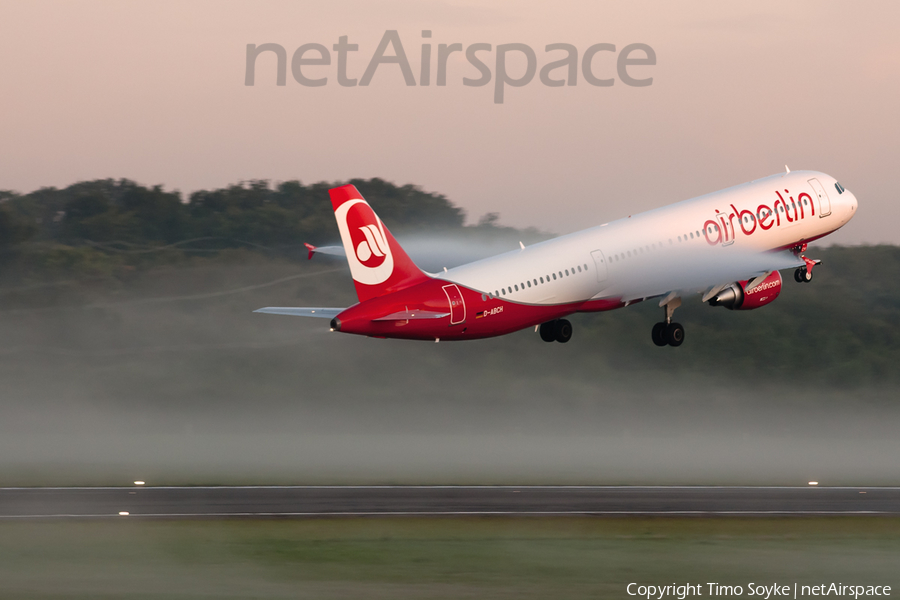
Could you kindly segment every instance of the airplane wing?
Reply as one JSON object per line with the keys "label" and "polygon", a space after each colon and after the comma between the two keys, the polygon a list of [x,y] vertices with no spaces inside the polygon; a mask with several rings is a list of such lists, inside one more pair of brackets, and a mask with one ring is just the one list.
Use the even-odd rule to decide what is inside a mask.
{"label": "airplane wing", "polygon": [[[703,257],[699,255],[695,261],[687,261],[689,268],[683,268],[679,265],[661,261],[646,277],[646,287],[639,287],[621,298],[627,302],[666,295],[672,293],[685,298],[695,294],[705,294],[718,291],[735,281],[744,280],[763,280],[773,271],[795,268],[806,265],[804,260],[787,249],[771,252],[743,252]],[[594,297],[604,297],[602,293]]]}
{"label": "airplane wing", "polygon": [[346,308],[310,307],[266,307],[258,309],[252,312],[260,313],[321,318],[325,318],[330,319],[336,317],[339,313],[343,312]]}

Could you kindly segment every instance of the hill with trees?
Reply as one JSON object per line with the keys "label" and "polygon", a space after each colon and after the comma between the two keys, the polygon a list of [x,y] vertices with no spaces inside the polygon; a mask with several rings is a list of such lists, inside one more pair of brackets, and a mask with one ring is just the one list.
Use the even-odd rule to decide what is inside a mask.
{"label": "hill with trees", "polygon": [[[3,270],[19,275],[47,273],[86,274],[109,271],[117,266],[145,267],[176,262],[192,255],[215,255],[239,248],[267,254],[299,258],[305,254],[303,242],[318,244],[340,241],[327,189],[339,184],[322,182],[306,186],[297,180],[271,185],[266,181],[249,181],[220,189],[195,191],[185,200],[179,192],[163,190],[162,186],[146,187],[126,179],[79,182],[63,189],[43,188],[28,194],[0,192],[0,250]],[[414,185],[400,186],[375,178],[367,180],[352,180],[392,231],[475,233],[488,230],[495,235],[513,231],[496,225],[496,215],[488,214],[476,226],[464,226],[464,211],[450,203],[444,195],[426,192]],[[527,232],[533,238],[538,232]]]}

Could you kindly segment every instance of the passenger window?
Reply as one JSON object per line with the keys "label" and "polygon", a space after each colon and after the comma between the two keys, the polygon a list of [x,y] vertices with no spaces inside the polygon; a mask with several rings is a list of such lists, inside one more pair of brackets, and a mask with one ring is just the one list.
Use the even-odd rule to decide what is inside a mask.
{"label": "passenger window", "polygon": [[586,272],[588,269],[588,265],[586,264],[584,264],[584,268]]}
{"label": "passenger window", "polygon": [[559,277],[562,278],[563,276],[563,274],[561,270],[559,273]]}
{"label": "passenger window", "polygon": [[482,301],[486,301],[487,300],[487,296],[484,294],[482,294],[481,297]]}
{"label": "passenger window", "polygon": [[690,234],[690,238],[693,239],[694,239],[694,234],[692,231]]}
{"label": "passenger window", "polygon": [[515,291],[519,291],[519,289],[518,285],[514,285]]}
{"label": "passenger window", "polygon": [[[578,266],[577,268],[578,272],[581,272],[582,271],[581,266]],[[601,261],[602,263],[602,258]]]}
{"label": "passenger window", "polygon": [[542,277],[540,277],[540,283],[543,284],[544,282],[544,278]]}
{"label": "passenger window", "polygon": [[537,279],[534,279],[533,282],[536,287],[538,284],[538,283]]}
{"label": "passenger window", "polygon": [[558,279],[557,278],[555,273],[552,275],[553,279],[554,280]]}
{"label": "passenger window", "polygon": [[565,271],[565,276],[569,276],[569,271],[567,268]]}
{"label": "passenger window", "polygon": [[527,287],[529,287],[530,288],[532,284],[531,283],[529,280],[527,283]]}

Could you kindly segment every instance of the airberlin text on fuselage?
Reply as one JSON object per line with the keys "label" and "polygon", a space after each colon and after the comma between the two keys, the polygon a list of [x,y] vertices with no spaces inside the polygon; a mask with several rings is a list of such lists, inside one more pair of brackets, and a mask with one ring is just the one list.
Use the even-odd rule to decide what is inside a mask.
{"label": "airberlin text on fuselage", "polygon": [[709,245],[726,244],[734,240],[737,231],[734,220],[737,219],[737,225],[742,233],[747,236],[753,235],[757,230],[768,230],[774,227],[794,223],[807,217],[815,215],[814,203],[810,194],[803,192],[798,195],[796,200],[786,188],[783,196],[780,191],[775,191],[776,198],[771,206],[764,204],[758,204],[755,212],[745,209],[739,209],[733,204],[729,205],[731,212],[722,212],[717,209],[715,219],[706,220],[702,229]]}

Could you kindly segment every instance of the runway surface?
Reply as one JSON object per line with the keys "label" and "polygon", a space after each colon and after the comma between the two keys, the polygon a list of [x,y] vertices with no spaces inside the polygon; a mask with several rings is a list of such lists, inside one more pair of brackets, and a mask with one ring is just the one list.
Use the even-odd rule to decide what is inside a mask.
{"label": "runway surface", "polygon": [[551,486],[275,486],[247,487],[136,487],[57,488],[0,488],[0,519],[131,517],[268,517],[462,515],[666,515],[674,516],[735,515],[900,515],[900,487],[791,487]]}

